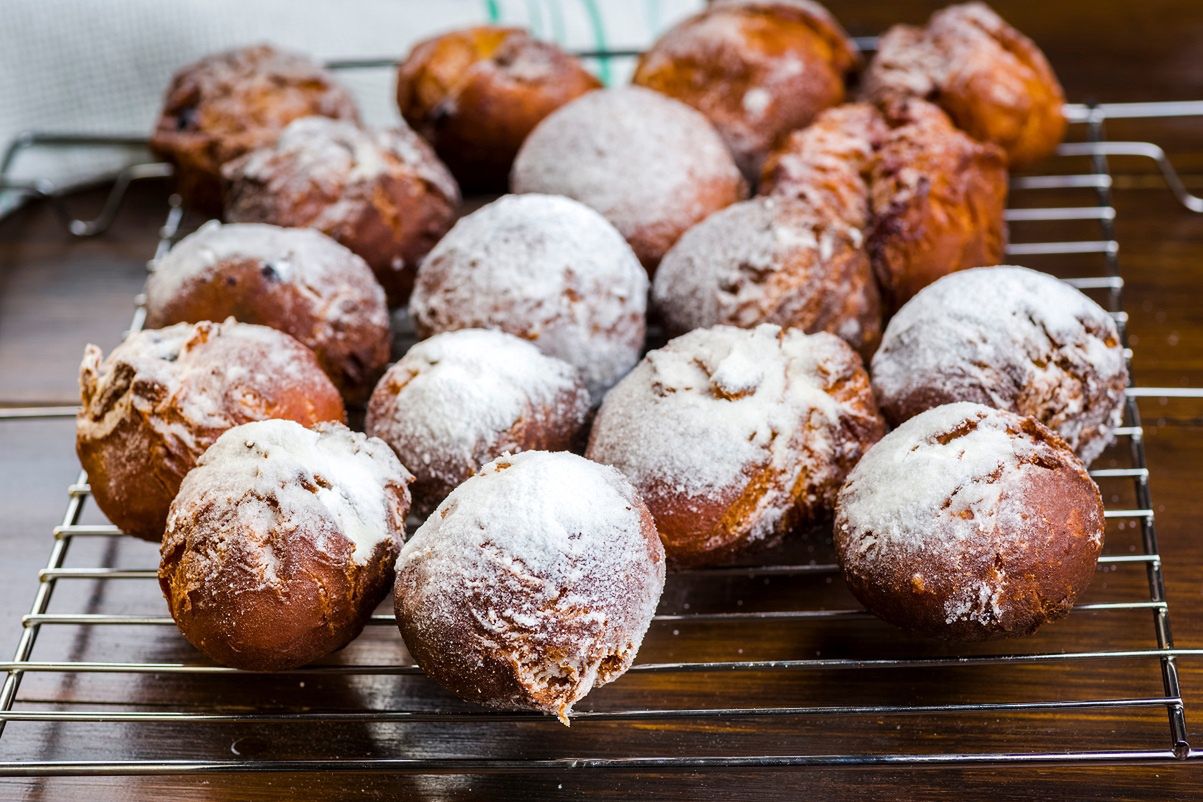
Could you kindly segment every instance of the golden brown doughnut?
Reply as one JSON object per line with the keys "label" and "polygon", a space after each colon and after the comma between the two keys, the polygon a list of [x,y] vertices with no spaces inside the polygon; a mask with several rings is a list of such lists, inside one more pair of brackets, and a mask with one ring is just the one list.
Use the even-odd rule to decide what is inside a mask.
{"label": "golden brown doughnut", "polygon": [[397,104],[404,119],[434,147],[466,192],[499,192],[505,189],[513,160],[524,140],[534,127],[552,111],[602,84],[575,59],[554,44],[536,39],[523,29],[492,26],[480,26],[449,32],[417,43],[400,66],[397,79]]}
{"label": "golden brown doughnut", "polygon": [[337,390],[323,373],[312,352],[287,335],[272,329],[228,320],[223,323],[202,322],[134,333],[105,358],[97,346],[88,345],[80,370],[81,409],[77,417],[76,449],[98,506],[120,530],[156,542],[162,538],[169,506],[186,474],[221,433],[239,424],[269,418],[287,418],[308,426],[321,421],[344,421],[345,411]]}
{"label": "golden brown doughnut", "polygon": [[748,330],[722,326],[692,331],[647,354],[643,361],[606,396],[593,426],[586,456],[617,468],[631,481],[652,512],[670,560],[685,565],[714,563],[778,541],[804,524],[821,519],[831,510],[839,485],[864,451],[883,434],[885,428],[860,359],[845,342],[827,333],[810,334],[766,324]]}
{"label": "golden brown doughnut", "polygon": [[760,194],[798,198],[805,203],[818,215],[831,222],[841,222],[856,229],[867,230],[870,220],[868,174],[874,155],[889,134],[889,126],[876,107],[866,103],[848,103],[822,112],[810,126],[792,132],[769,155],[764,164],[759,187]]}
{"label": "golden brown doughnut", "polygon": [[1025,167],[1051,154],[1063,138],[1066,125],[1063,90],[1042,52],[1032,41],[1004,21],[984,3],[974,2],[948,7],[933,14],[925,29],[902,25],[891,28],[880,39],[878,52],[867,70],[864,83],[866,95],[879,101],[916,96],[939,104],[959,127],[980,140],[1002,146],[1013,168]]}
{"label": "golden brown doughnut", "polygon": [[873,385],[884,415],[895,425],[931,407],[961,401],[971,401],[1033,417],[1056,432],[1089,465],[1115,437],[1114,429],[1122,423],[1127,371],[1119,332],[1110,314],[1083,294],[1057,278],[1020,267],[1000,266],[978,268],[951,274],[920,291],[891,319],[881,346],[872,363]]}
{"label": "golden brown doughnut", "polygon": [[1004,254],[1007,175],[1003,153],[994,145],[980,143],[955,128],[939,108],[918,99],[887,103],[881,111],[867,104],[850,104],[823,112],[813,125],[790,135],[766,162],[761,192],[798,198],[808,204],[820,218],[865,229],[866,246],[888,311],[894,310],[925,285],[952,271],[999,262]]}
{"label": "golden brown doughnut", "polygon": [[758,197],[720,210],[686,232],[663,259],[653,281],[653,300],[668,333],[675,334],[719,324],[751,328],[763,322],[799,328],[808,333],[827,331],[843,338],[867,359],[878,345],[882,325],[879,293],[860,230],[816,215],[807,203],[787,197]]}
{"label": "golden brown doughnut", "polygon": [[265,223],[289,227],[311,227],[325,233],[367,261],[394,306],[403,304],[409,295],[418,263],[455,221],[460,197],[455,181],[427,144],[405,126],[384,130],[367,130],[348,122],[310,116],[290,123],[277,140],[226,164],[224,170],[226,219],[232,222]]}
{"label": "golden brown doughnut", "polygon": [[960,641],[1030,634],[1044,623],[1065,616],[1092,579],[1104,536],[1104,510],[1099,490],[1069,446],[1037,420],[973,403],[957,403],[933,408],[907,421],[872,447],[851,473],[839,495],[834,539],[837,555],[851,590],[871,612],[898,626],[925,635]]}
{"label": "golden brown doughnut", "polygon": [[357,121],[359,116],[351,95],[319,64],[305,56],[263,44],[212,54],[179,70],[172,79],[150,145],[154,152],[175,166],[178,191],[190,206],[212,216],[221,212],[221,166],[251,149],[271,143],[286,125],[297,118],[314,115]]}
{"label": "golden brown doughnut", "polygon": [[331,422],[308,429],[290,421],[270,420],[242,425],[226,432],[201,457],[196,468],[187,475],[172,506],[161,549],[159,581],[173,618],[187,640],[217,663],[242,669],[278,671],[298,667],[330,654],[355,638],[389,588],[403,537],[411,477],[384,443]]}
{"label": "golden brown doughnut", "polygon": [[590,409],[590,397],[577,370],[565,362],[543,354],[533,344],[498,330],[463,329],[436,335],[415,345],[385,373],[370,399],[366,420],[366,433],[384,440],[414,473],[414,511],[423,518],[430,513],[452,489],[473,474],[481,465],[504,454],[535,450],[568,451],[580,440]]}
{"label": "golden brown doughnut", "polygon": [[406,645],[426,674],[463,699],[494,708],[538,711],[554,715],[567,725],[572,706],[591,690],[617,679],[631,666],[658,604],[665,580],[665,554],[649,512],[629,483],[616,471],[569,453],[528,452],[494,460],[454,490],[404,547],[397,562],[395,597],[396,617]]}
{"label": "golden brown doughnut", "polygon": [[538,193],[567,196],[597,210],[621,232],[650,273],[683,232],[711,213],[745,197],[747,187],[720,135],[701,114],[682,103],[638,86],[592,91],[552,113],[529,135],[514,163],[510,184],[514,193]]}
{"label": "golden brown doughnut", "polygon": [[746,0],[714,4],[670,29],[640,57],[632,83],[666,94],[701,111],[720,132],[748,179],[757,177],[765,156],[780,136],[810,123],[821,110],[842,102],[845,96],[844,76],[858,61],[857,49],[825,7],[809,0]]}
{"label": "golden brown doughnut", "polygon": [[387,364],[389,352],[389,322],[384,293],[363,260],[323,234],[311,229],[288,229],[256,224],[219,224],[212,221],[180,241],[156,264],[147,284],[147,325],[152,327],[232,316],[244,322],[263,324],[286,332],[314,351],[322,367],[350,402],[364,401]]}
{"label": "golden brown doughnut", "polygon": [[930,104],[912,99],[886,112],[892,130],[872,160],[869,181],[872,222],[867,237],[868,249],[883,295],[891,312],[931,282],[956,270],[1001,262],[1006,244],[1005,208],[1009,180],[1004,155],[997,146],[977,142],[951,125],[946,115]]}

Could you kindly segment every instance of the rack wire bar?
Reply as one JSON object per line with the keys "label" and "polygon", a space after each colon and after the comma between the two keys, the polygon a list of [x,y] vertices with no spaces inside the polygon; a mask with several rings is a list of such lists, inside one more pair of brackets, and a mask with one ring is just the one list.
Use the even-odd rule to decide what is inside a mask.
{"label": "rack wire bar", "polygon": [[[102,549],[125,541],[114,525],[81,522],[91,490],[82,472],[67,489],[67,508],[57,528],[12,660],[0,663],[0,776],[140,775],[320,771],[462,773],[592,770],[650,771],[827,766],[1063,765],[1199,759],[1189,745],[1176,659],[1203,656],[1203,650],[1174,647],[1137,398],[1203,398],[1203,388],[1135,387],[1128,387],[1124,425],[1116,430],[1127,465],[1091,470],[1096,481],[1130,484],[1131,495],[1106,510],[1108,520],[1139,535],[1138,551],[1102,555],[1100,571],[1132,566],[1130,572],[1144,571],[1142,597],[1089,601],[1075,607],[1074,621],[1091,615],[1149,616],[1153,632],[1148,646],[957,655],[825,656],[761,659],[663,660],[635,664],[630,675],[779,674],[785,672],[945,670],[1032,665],[1086,666],[1127,662],[1146,667],[1161,680],[1158,694],[1066,699],[1066,689],[1052,684],[1044,689],[1053,699],[967,699],[940,703],[735,704],[719,707],[671,704],[671,695],[652,706],[639,704],[574,713],[576,723],[672,720],[710,722],[774,718],[1042,714],[1094,711],[1165,711],[1166,738],[1124,749],[1102,749],[1068,738],[1064,749],[1017,752],[995,750],[922,752],[906,748],[838,754],[634,754],[611,757],[337,757],[283,759],[157,760],[129,757],[111,760],[7,760],[5,727],[55,726],[61,738],[70,739],[73,725],[121,726],[290,724],[297,727],[338,722],[416,725],[560,726],[542,715],[457,709],[406,709],[385,704],[368,709],[263,709],[216,704],[200,709],[151,709],[134,699],[96,704],[45,701],[21,691],[22,680],[30,675],[76,678],[91,675],[184,676],[197,683],[250,673],[212,664],[139,659],[117,660],[34,658],[39,635],[46,629],[82,637],[100,627],[125,627],[151,635],[172,623],[159,606],[154,567],[116,567],[104,557],[82,567],[66,564],[73,540],[99,541]],[[1162,149],[1148,143],[1106,141],[1105,120],[1203,115],[1200,103],[1066,105],[1070,120],[1085,127],[1085,141],[1064,144],[1057,153],[1068,169],[1065,173],[1013,177],[1011,190],[1044,201],[1007,210],[1007,221],[1037,229],[1050,223],[1090,223],[1095,232],[1083,239],[1021,239],[1009,248],[1010,255],[1101,259],[1099,274],[1066,279],[1074,286],[1103,296],[1128,348],[1109,157],[1153,159],[1171,191],[1187,209],[1203,213],[1203,200],[1189,193]],[[72,237],[95,236],[111,225],[132,182],[169,176],[171,168],[155,163],[136,165],[115,176],[99,216],[89,221],[69,216],[61,189],[46,182],[12,182],[6,177],[23,149],[144,144],[142,136],[111,137],[30,132],[11,144],[0,158],[0,187],[48,200]],[[789,622],[823,627],[872,618],[863,610],[835,605],[791,609],[660,612],[649,640],[670,626],[750,626]],[[96,588],[146,587],[155,602],[148,612],[51,609],[51,602],[59,582],[94,583]],[[672,579],[741,580],[781,577],[833,581],[840,569],[829,560],[681,570]],[[417,665],[385,662],[348,659],[276,673],[288,677],[410,677],[422,674]],[[0,408],[0,421],[66,418],[76,413],[74,404]],[[156,258],[166,253],[181,226],[182,210],[173,196],[156,248]],[[395,59],[359,59],[331,65],[343,69],[390,67]],[[145,314],[139,298],[129,330],[140,330]],[[372,616],[370,627],[394,627],[393,615]],[[1061,190],[1075,196],[1073,205],[1058,205]],[[635,53],[597,52],[583,56],[627,56]],[[1083,205],[1082,192],[1092,193],[1095,203]]]}
{"label": "rack wire bar", "polygon": [[[812,563],[801,565],[766,565],[710,567],[678,570],[673,576],[705,575],[710,576],[759,576],[817,574],[835,574],[840,570],[836,563]],[[37,575],[41,582],[76,579],[97,580],[157,580],[157,571],[153,569],[71,568],[41,569]],[[1132,554],[1128,555],[1102,555],[1099,560],[1100,566],[1149,562],[1158,559],[1155,555]],[[119,531],[113,531],[114,536],[119,535]]]}
{"label": "rack wire bar", "polygon": [[[841,609],[745,611],[710,613],[658,614],[653,617],[653,623],[744,623],[752,621],[791,621],[828,619],[873,618],[865,609]],[[21,624],[26,627],[48,625],[174,626],[174,621],[168,616],[113,614],[46,614],[24,615]],[[1166,608],[1166,602],[1146,601],[1114,601],[1078,604],[1074,609],[1078,612],[1154,609]],[[367,623],[373,626],[397,626],[396,618],[388,613],[370,616]]]}
{"label": "rack wire bar", "polygon": [[635,772],[694,771],[705,769],[775,769],[809,767],[858,767],[905,766],[909,768],[1011,764],[1054,766],[1070,764],[1108,765],[1135,762],[1199,759],[1200,753],[1181,756],[1170,750],[1117,750],[1064,753],[944,753],[909,755],[883,754],[740,756],[681,756],[610,758],[574,757],[546,759],[441,758],[437,759],[381,757],[340,759],[336,764],[321,760],[197,761],[175,760],[132,760],[120,763],[97,761],[0,762],[0,774],[22,777],[51,776],[91,776],[216,774],[258,772],[326,772],[334,769],[355,773],[490,774],[600,770]]}
{"label": "rack wire bar", "polygon": [[[1119,649],[1075,652],[1047,652],[896,658],[802,658],[767,660],[715,660],[688,662],[637,663],[628,670],[638,674],[759,672],[792,670],[899,669],[1004,665],[1154,658],[1162,661],[1193,653],[1169,649]],[[0,662],[0,671],[19,673],[59,673],[229,675],[233,676],[261,673],[206,663],[145,662],[121,661],[14,661]],[[315,664],[267,673],[290,676],[325,675],[345,676],[354,675],[414,676],[423,674],[417,664]],[[1182,700],[1180,694],[1168,696],[1177,703]]]}
{"label": "rack wire bar", "polygon": [[[1184,708],[1176,665],[1172,653],[1161,657],[1163,686],[1167,696],[1176,697],[1178,701],[1167,706],[1173,753],[1180,758],[1190,754]],[[1058,149],[1070,148],[1069,156],[1090,153],[1096,175],[1111,176],[1107,156],[1115,151],[1109,150],[1104,131],[1105,115],[1091,111],[1087,122],[1089,151],[1066,144]],[[1137,503],[1151,512],[1140,521],[1142,539],[1146,553],[1158,555],[1159,551],[1147,478],[1135,483]],[[1186,191],[1162,151],[1158,147],[1156,160],[1176,197],[1192,212],[1203,212],[1203,207]],[[1172,650],[1174,645],[1167,606],[1153,611],[1155,635],[1160,650]],[[1161,562],[1145,564],[1151,601],[1166,602],[1165,585]],[[1142,438],[1131,438],[1129,442],[1130,456],[1135,468],[1148,470]],[[1126,414],[1136,427],[1140,426],[1140,412],[1134,396],[1125,394]],[[1097,190],[1099,205],[1114,208],[1111,185],[1111,181]],[[1108,275],[1120,276],[1117,251],[1111,251],[1104,257]],[[1111,289],[1110,298],[1113,312],[1122,308],[1122,287]],[[1106,238],[1115,239],[1115,222],[1113,218],[1099,221]],[[1121,340],[1125,348],[1129,348],[1127,325],[1120,327]],[[1129,357],[1129,385],[1134,384],[1131,361]]]}
{"label": "rack wire bar", "polygon": [[79,407],[71,405],[52,405],[41,406],[15,407],[0,407],[0,420],[28,420],[43,419],[72,418],[76,416]]}
{"label": "rack wire bar", "polygon": [[[407,710],[260,712],[213,714],[172,711],[79,711],[27,710],[4,713],[0,717],[12,721],[39,722],[181,722],[215,724],[247,723],[376,722],[459,723],[463,722],[504,723],[545,723],[545,717],[535,713],[480,711],[413,711]],[[1175,700],[1159,697],[1121,699],[1055,700],[1028,702],[991,702],[959,704],[901,705],[851,705],[754,707],[634,709],[611,711],[584,711],[573,714],[576,721],[663,720],[722,716],[726,718],[849,715],[865,716],[894,715],[898,716],[982,712],[1081,710],[1112,708],[1160,707]]]}

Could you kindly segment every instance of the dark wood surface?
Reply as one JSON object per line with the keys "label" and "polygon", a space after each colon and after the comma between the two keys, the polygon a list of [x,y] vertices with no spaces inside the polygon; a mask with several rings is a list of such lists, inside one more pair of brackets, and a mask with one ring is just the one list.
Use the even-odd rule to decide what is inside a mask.
{"label": "dark wood surface", "polygon": [[[1163,709],[896,716],[823,716],[671,722],[580,722],[568,731],[554,724],[86,725],[11,723],[0,739],[0,759],[204,758],[349,756],[510,756],[876,752],[1013,751],[1163,747],[1169,744]],[[285,773],[281,774],[0,780],[0,798],[62,799],[531,798],[745,799],[750,798],[1018,799],[1045,798],[1197,798],[1201,764],[1123,766],[800,769],[650,773],[588,771],[478,776]],[[85,341],[112,347],[127,321],[163,214],[166,186],[150,183],[132,194],[113,230],[97,240],[68,242],[47,209],[35,206],[0,223],[0,405],[74,404],[76,367]],[[582,709],[611,710],[632,706],[823,705],[1120,698],[1161,694],[1156,660],[1134,659],[986,668],[723,674],[631,674],[591,697]],[[1088,3],[999,4],[1047,49],[1073,100],[1203,99],[1203,11],[1194,2]],[[1179,208],[1143,163],[1116,161],[1118,229],[1137,381],[1146,386],[1203,386],[1203,219]],[[640,662],[787,657],[891,657],[1151,648],[1152,628],[1148,611],[1082,611],[1029,640],[959,649],[909,640],[874,620],[764,625],[655,625]],[[243,677],[96,674],[71,676],[28,675],[20,696],[26,706],[74,705],[76,709],[225,710],[467,709],[419,678]],[[75,473],[71,420],[0,422],[0,530],[7,550],[0,564],[0,659],[11,654]],[[1142,400],[1153,498],[1177,646],[1203,649],[1203,494],[1197,477],[1203,449],[1203,400]],[[851,606],[845,590],[820,578],[771,581],[683,579],[674,583],[664,609],[691,612]],[[36,659],[198,661],[171,627],[44,628]],[[164,614],[151,583],[60,582],[51,611]],[[1154,139],[1167,145],[1196,192],[1203,188],[1203,124],[1197,120],[1112,127],[1112,138]],[[154,548],[136,541],[74,543],[68,565],[153,566]],[[832,4],[853,33],[872,33],[891,20],[920,20],[933,3]],[[1148,594],[1142,570],[1119,566],[1101,572],[1084,602],[1139,600]],[[373,628],[338,660],[392,663],[408,660],[394,630]],[[1203,657],[1179,659],[1192,743],[1203,744]],[[1108,554],[1138,549],[1137,528],[1114,521],[1108,530]],[[820,537],[796,544],[793,558],[826,560],[827,547]],[[1130,484],[1107,479],[1102,488],[1113,506],[1129,506]],[[1033,260],[1033,266],[1073,274],[1072,260]],[[72,199],[85,215],[100,203],[94,191]],[[1114,449],[1098,466],[1126,465],[1123,449]]]}

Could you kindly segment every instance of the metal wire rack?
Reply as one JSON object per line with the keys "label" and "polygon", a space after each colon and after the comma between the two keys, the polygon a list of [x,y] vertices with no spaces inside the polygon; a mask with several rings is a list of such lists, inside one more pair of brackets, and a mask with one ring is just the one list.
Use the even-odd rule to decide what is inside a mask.
{"label": "metal wire rack", "polygon": [[[958,647],[908,640],[853,606],[838,580],[838,569],[822,536],[795,543],[768,563],[674,573],[638,662],[622,680],[590,696],[568,732],[548,717],[478,711],[439,692],[405,656],[391,614],[376,614],[361,639],[329,662],[279,674],[254,676],[204,662],[177,637],[155,586],[154,547],[133,541],[108,524],[87,522],[89,488],[84,473],[66,489],[68,500],[12,661],[0,662],[0,775],[21,776],[336,770],[464,773],[601,768],[656,771],[815,765],[938,765],[1186,760],[1201,756],[1190,748],[1175,658],[1190,652],[1174,646],[1153,513],[1137,397],[1170,392],[1129,387],[1121,439],[1091,471],[1107,498],[1108,543],[1093,590],[1068,619],[1027,640]],[[1109,157],[1132,156],[1154,159],[1173,194],[1191,211],[1203,212],[1203,199],[1190,195],[1160,148],[1149,143],[1107,141],[1103,125],[1116,118],[1203,116],[1203,102],[1067,106],[1080,140],[1062,145],[1046,174],[1014,176],[1008,220],[1013,230],[1009,256],[1061,276],[1111,310],[1127,343]],[[118,173],[98,218],[78,221],[54,185],[8,181],[11,165],[25,149],[136,144],[139,138],[29,133],[11,144],[0,160],[0,190],[16,190],[50,203],[74,238],[101,234],[113,223],[130,183],[171,174],[163,164],[140,164]],[[186,757],[123,753],[122,728],[149,728],[187,724],[193,734]],[[989,737],[990,720],[1003,717],[1030,728],[1032,749],[1016,751]],[[1084,671],[1109,672],[1122,692],[1103,698],[1082,698],[1074,678]],[[14,755],[2,735],[10,728],[46,727],[38,753]],[[90,602],[82,609],[57,609],[55,590],[66,583],[91,583]],[[163,256],[182,229],[183,211],[172,197],[154,256]],[[1132,731],[1117,736],[1091,724],[1091,713],[1123,711]],[[72,416],[73,407],[39,407],[1,410],[0,419]],[[208,703],[175,704],[176,683],[206,684]],[[622,726],[621,751],[595,749],[590,734]],[[821,722],[843,721],[848,738],[826,739]],[[1086,651],[1061,647],[1085,631],[1098,646]],[[336,65],[341,68],[384,67],[392,61],[371,59]],[[486,754],[464,755],[466,741],[492,747]],[[860,649],[857,634],[870,631],[876,652]],[[142,327],[145,313],[139,298],[129,331]],[[708,654],[714,643],[750,652]],[[670,741],[656,734],[669,721],[677,728]],[[282,736],[320,726],[320,737]],[[113,674],[136,679],[122,686],[104,682]],[[278,735],[287,747],[263,746]]]}

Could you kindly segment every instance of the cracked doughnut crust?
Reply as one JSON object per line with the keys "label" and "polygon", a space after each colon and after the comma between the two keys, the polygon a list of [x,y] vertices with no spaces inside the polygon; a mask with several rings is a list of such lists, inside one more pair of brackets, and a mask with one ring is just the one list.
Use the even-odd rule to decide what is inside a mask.
{"label": "cracked doughnut crust", "polygon": [[856,597],[872,612],[894,625],[925,635],[956,641],[1031,634],[1044,623],[1065,616],[1093,578],[1104,537],[1103,503],[1098,488],[1067,444],[1037,420],[967,402],[936,407],[905,422],[873,447],[850,474],[837,501],[834,542],[845,579]]}
{"label": "cracked doughnut crust", "polygon": [[289,421],[268,420],[236,427],[217,440],[186,478],[171,509],[161,551],[159,581],[174,620],[187,640],[218,663],[248,670],[283,670],[307,664],[341,648],[359,634],[377,604],[388,592],[410,502],[407,486],[413,479],[384,442],[332,423],[308,429]]}

